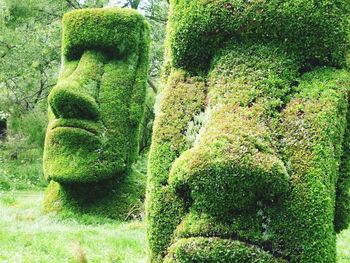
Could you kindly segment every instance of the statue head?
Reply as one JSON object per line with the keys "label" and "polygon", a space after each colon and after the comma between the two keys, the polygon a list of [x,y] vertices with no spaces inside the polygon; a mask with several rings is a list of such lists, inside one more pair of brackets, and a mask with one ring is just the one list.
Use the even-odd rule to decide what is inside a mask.
{"label": "statue head", "polygon": [[144,19],[138,12],[128,9],[109,8],[105,9],[87,9],[74,11],[63,15],[62,63],[60,75],[57,84],[51,91],[48,98],[49,121],[46,138],[44,156],[44,174],[47,179],[64,184],[94,183],[127,174],[138,150],[138,140],[143,113],[148,64],[148,28]]}
{"label": "statue head", "polygon": [[348,135],[347,120],[349,74],[344,70],[336,70],[345,64],[350,13],[348,1],[216,1],[172,0],[171,4],[167,40],[167,68],[166,85],[160,97],[160,105],[156,116],[149,162],[149,176],[147,198],[148,238],[152,262],[335,262],[335,233],[346,226],[350,213],[348,202],[350,181],[346,172],[348,147],[345,139]]}
{"label": "statue head", "polygon": [[325,0],[317,1],[286,0],[268,1],[255,0],[251,1],[213,0],[194,1],[184,0],[173,0],[170,4],[168,39],[169,51],[173,66],[192,71],[207,70],[210,64],[211,59],[219,49],[226,46],[228,41],[233,39],[243,41],[249,40],[253,42],[277,42],[282,44],[287,52],[299,55],[300,60],[307,66],[311,64],[330,64],[337,65],[343,63],[347,42],[347,22],[350,5],[347,1],[329,1]]}

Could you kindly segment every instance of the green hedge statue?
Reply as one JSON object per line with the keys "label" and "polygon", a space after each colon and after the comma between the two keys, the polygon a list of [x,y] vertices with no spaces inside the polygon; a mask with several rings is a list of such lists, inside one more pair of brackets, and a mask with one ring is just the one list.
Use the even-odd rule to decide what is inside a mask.
{"label": "green hedge statue", "polygon": [[350,1],[308,0],[170,0],[170,12],[166,47],[167,51],[165,70],[166,84],[160,95],[160,104],[156,117],[149,162],[149,173],[146,203],[150,262],[255,262],[336,263],[336,234],[348,226],[350,214],[349,190],[350,184],[350,113],[349,109],[350,75],[346,69],[349,30]]}
{"label": "green hedge statue", "polygon": [[51,182],[45,194],[44,211],[51,211],[87,213],[123,219],[128,216],[130,209],[138,202],[145,191],[139,174],[132,170],[131,166],[137,156],[140,127],[143,117],[149,59],[149,31],[145,20],[138,12],[129,9],[107,8],[105,9],[84,9],[65,14],[63,18],[62,67],[57,85],[51,91],[48,99],[49,123],[46,136],[44,155],[44,175]]}

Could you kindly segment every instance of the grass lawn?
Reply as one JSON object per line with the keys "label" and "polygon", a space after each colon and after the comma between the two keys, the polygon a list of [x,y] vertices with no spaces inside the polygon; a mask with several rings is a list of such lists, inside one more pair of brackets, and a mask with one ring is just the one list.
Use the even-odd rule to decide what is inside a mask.
{"label": "grass lawn", "polygon": [[79,219],[79,222],[71,219],[60,219],[52,215],[43,215],[39,212],[43,196],[43,192],[4,192],[0,194],[0,263],[13,262],[17,263],[28,262],[48,262],[52,263],[73,262],[146,262],[146,242],[145,227],[144,223],[138,221],[127,223],[116,222],[108,219],[93,217],[86,217]]}
{"label": "grass lawn", "polygon": [[[18,263],[27,262],[48,262],[52,263],[73,262],[129,262],[147,262],[146,251],[146,236],[144,223],[136,221],[128,223],[118,222],[102,218],[88,216],[81,218],[77,221],[72,219],[60,219],[52,215],[41,215],[40,206],[43,196],[42,192],[18,192],[0,192],[0,262]],[[338,237],[338,263],[350,263],[350,230],[342,232]]]}
{"label": "grass lawn", "polygon": [[337,243],[338,261],[340,263],[349,263],[350,261],[350,229],[348,229],[339,234],[338,237]]}

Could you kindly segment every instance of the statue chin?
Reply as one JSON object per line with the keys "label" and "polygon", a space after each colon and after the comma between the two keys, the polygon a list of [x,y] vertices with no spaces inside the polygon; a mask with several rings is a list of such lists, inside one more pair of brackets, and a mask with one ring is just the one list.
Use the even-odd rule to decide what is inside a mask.
{"label": "statue chin", "polygon": [[45,150],[44,161],[44,167],[47,179],[55,181],[59,183],[68,184],[78,183],[80,184],[98,182],[115,176],[120,173],[126,171],[122,164],[118,164],[112,161],[103,154],[102,147],[98,136],[89,131],[80,128],[66,127],[57,127],[49,131],[47,138],[47,146]]}

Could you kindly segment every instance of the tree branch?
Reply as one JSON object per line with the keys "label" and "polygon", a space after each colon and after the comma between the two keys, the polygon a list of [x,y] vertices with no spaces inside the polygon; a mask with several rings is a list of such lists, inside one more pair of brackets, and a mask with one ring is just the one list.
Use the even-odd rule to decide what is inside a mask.
{"label": "tree branch", "polygon": [[150,87],[151,87],[155,94],[156,93],[157,95],[158,91],[156,85],[154,84],[150,78],[149,77],[147,81]]}
{"label": "tree branch", "polygon": [[137,9],[140,3],[140,0],[129,0],[129,2],[131,6],[133,9]]}
{"label": "tree branch", "polygon": [[1,41],[0,39],[0,44],[4,45],[8,50],[9,48],[9,50],[14,48],[18,46],[14,45],[11,45],[5,42],[6,41]]}
{"label": "tree branch", "polygon": [[65,0],[67,4],[71,7],[75,9],[79,9],[82,7],[78,4],[80,3],[74,2],[79,5],[77,6],[70,0]]}
{"label": "tree branch", "polygon": [[149,19],[159,23],[166,24],[167,22],[167,20],[166,19],[158,18],[154,16],[150,15],[145,15],[145,17]]}
{"label": "tree branch", "polygon": [[61,18],[61,15],[53,13],[43,9],[38,8],[34,8],[34,10],[39,12],[44,13],[51,16],[58,18]]}

